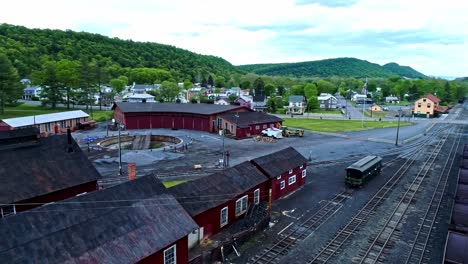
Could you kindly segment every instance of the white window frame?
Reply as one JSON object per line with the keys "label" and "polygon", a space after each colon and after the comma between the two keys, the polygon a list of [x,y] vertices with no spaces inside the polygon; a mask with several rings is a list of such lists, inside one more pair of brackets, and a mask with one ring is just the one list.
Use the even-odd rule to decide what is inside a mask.
{"label": "white window frame", "polygon": [[[247,211],[248,199],[248,195],[246,195],[236,200],[235,206],[236,204],[235,210],[235,214],[236,216],[240,216],[241,215]],[[240,203],[240,209],[238,212],[238,203]]]}
{"label": "white window frame", "polygon": [[289,172],[289,174],[292,174],[293,173],[293,169],[290,169]]}
{"label": "white window frame", "polygon": [[[228,224],[228,207],[225,207],[221,209],[220,214],[220,226],[222,227]],[[223,211],[227,212],[226,213],[225,221],[223,223]]]}
{"label": "white window frame", "polygon": [[[165,250],[164,251],[163,256],[164,254],[164,264],[176,264],[177,262],[177,258],[176,245],[174,245],[170,247]],[[166,252],[172,250],[173,250],[173,254],[174,256],[173,260],[170,260],[166,259]]]}
{"label": "white window frame", "polygon": [[288,185],[292,185],[292,184],[296,183],[296,175],[291,176],[288,180]]}
{"label": "white window frame", "polygon": [[280,174],[278,177],[277,175],[277,180],[280,180],[282,176]]}
{"label": "white window frame", "polygon": [[280,182],[280,190],[283,190],[285,187],[285,180],[284,180]]}
{"label": "white window frame", "polygon": [[298,168],[302,169],[304,165],[302,165]]}
{"label": "white window frame", "polygon": [[3,210],[5,209],[3,208],[8,206],[5,206],[0,208],[0,212],[2,217],[6,217],[10,215],[15,215],[16,213],[16,209],[15,205],[12,205],[13,212],[8,214],[5,214]]}
{"label": "white window frame", "polygon": [[305,168],[303,171],[302,169],[302,178],[306,177],[307,172],[306,172]]}
{"label": "white window frame", "polygon": [[260,200],[260,190],[259,188],[255,190],[254,193],[254,204],[259,204]]}
{"label": "white window frame", "polygon": [[260,127],[261,126],[257,125],[255,127],[256,130],[260,129]]}

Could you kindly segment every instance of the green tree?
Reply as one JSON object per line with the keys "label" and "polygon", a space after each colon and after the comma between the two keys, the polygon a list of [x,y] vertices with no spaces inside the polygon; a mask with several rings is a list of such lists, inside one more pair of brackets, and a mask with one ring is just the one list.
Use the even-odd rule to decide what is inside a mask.
{"label": "green tree", "polygon": [[233,102],[234,101],[237,99],[237,95],[235,94],[230,94],[228,97],[229,101]]}
{"label": "green tree", "polygon": [[78,88],[79,80],[79,66],[80,68],[79,62],[66,59],[62,59],[56,63],[56,76],[61,89],[64,91],[66,105],[68,110],[70,107],[70,100],[72,99],[76,102],[75,98],[74,89]]}
{"label": "green tree", "polygon": [[261,79],[260,77],[256,79],[253,84],[253,88],[255,92],[255,95],[259,96],[261,95],[265,95],[265,84],[262,78]]}
{"label": "green tree", "polygon": [[210,74],[207,81],[207,84],[212,87],[214,86],[214,83],[212,75]]}
{"label": "green tree", "polygon": [[33,72],[33,77],[32,81],[39,84],[42,88],[40,95],[42,99],[42,103],[45,105],[50,104],[52,108],[56,108],[57,104],[61,102],[63,97],[63,92],[62,87],[59,80],[57,76],[57,66],[55,61],[46,61],[43,65],[41,70]]}
{"label": "green tree", "polygon": [[180,88],[175,82],[165,81],[161,84],[159,92],[160,90],[161,99],[163,99],[165,101],[169,101],[171,102],[175,100],[178,96],[181,90],[181,86]]}
{"label": "green tree", "polygon": [[250,89],[251,87],[251,83],[249,82],[251,81],[245,80],[240,84],[240,88],[245,89]]}
{"label": "green tree", "polygon": [[314,112],[318,110],[319,110],[319,103],[317,97],[312,97],[308,100],[306,108],[307,113],[308,112]]}
{"label": "green tree", "polygon": [[18,99],[21,92],[21,86],[19,81],[19,77],[17,71],[13,66],[11,62],[5,54],[0,53],[0,113],[4,115],[4,110],[6,102],[10,102]]}
{"label": "green tree", "polygon": [[277,111],[278,107],[277,103],[276,98],[272,97],[268,99],[267,102],[268,111],[272,113],[275,113]]}
{"label": "green tree", "polygon": [[225,86],[225,82],[226,82],[224,77],[222,76],[217,76],[214,81],[215,85],[215,87],[221,88]]}
{"label": "green tree", "polygon": [[304,95],[304,85],[300,84],[296,84],[291,87],[291,95]]}
{"label": "green tree", "polygon": [[125,85],[125,81],[119,78],[115,78],[110,80],[110,84],[114,92],[119,94],[120,93],[124,90],[126,83]]}
{"label": "green tree", "polygon": [[184,89],[191,89],[193,87],[193,83],[188,79],[185,79],[184,82],[183,87],[184,85]]}
{"label": "green tree", "polygon": [[81,90],[81,92],[76,95],[78,103],[86,105],[86,109],[93,103],[94,99],[93,95],[97,92],[94,84],[95,78],[95,72],[92,65],[90,63],[88,57],[82,57],[80,61],[79,70],[79,79]]}
{"label": "green tree", "polygon": [[271,96],[275,94],[276,90],[276,88],[274,84],[270,82],[264,85],[266,86],[264,88],[265,92],[265,96]]}
{"label": "green tree", "polygon": [[280,96],[283,96],[285,93],[285,87],[281,85],[280,84],[277,88],[279,97]]}
{"label": "green tree", "polygon": [[318,93],[316,85],[313,83],[309,83],[304,86],[304,94],[307,99],[309,99],[313,97],[317,97],[317,93]]}
{"label": "green tree", "polygon": [[325,93],[333,94],[336,93],[336,86],[332,83],[328,81],[324,80],[318,80],[317,83],[318,94]]}

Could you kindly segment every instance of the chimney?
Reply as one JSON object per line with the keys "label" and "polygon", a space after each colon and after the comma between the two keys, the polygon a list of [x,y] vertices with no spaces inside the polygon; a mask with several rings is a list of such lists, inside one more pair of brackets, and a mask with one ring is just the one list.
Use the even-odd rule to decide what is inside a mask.
{"label": "chimney", "polygon": [[70,153],[74,152],[74,150],[72,146],[72,140],[71,131],[69,127],[67,129],[67,142],[68,140],[67,148],[67,152]]}
{"label": "chimney", "polygon": [[128,178],[129,180],[133,180],[136,179],[136,165],[133,161],[132,163],[128,163]]}

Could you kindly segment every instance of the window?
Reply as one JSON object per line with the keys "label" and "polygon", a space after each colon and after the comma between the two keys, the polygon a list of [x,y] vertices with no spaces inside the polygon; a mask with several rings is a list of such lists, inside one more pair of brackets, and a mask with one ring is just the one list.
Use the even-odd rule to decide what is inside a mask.
{"label": "window", "polygon": [[235,212],[236,216],[238,216],[244,213],[247,209],[247,202],[248,196],[246,195],[236,201],[236,207]]}
{"label": "window", "polygon": [[174,245],[169,248],[165,250],[164,251],[164,264],[175,264],[177,263],[176,258],[176,245]]}
{"label": "window", "polygon": [[256,189],[254,192],[254,204],[259,204],[260,200],[260,189]]}
{"label": "window", "polygon": [[260,127],[261,126],[257,125],[255,127],[256,130],[260,129]]}
{"label": "window", "polygon": [[426,102],[426,98],[423,98],[423,102]]}
{"label": "window", "polygon": [[228,207],[223,207],[225,208],[221,209],[220,220],[220,225],[221,227],[225,226],[228,222]]}
{"label": "window", "polygon": [[281,175],[277,176],[277,179],[280,180],[281,179]]}
{"label": "window", "polygon": [[76,118],[75,120],[76,124],[80,123],[80,118]]}
{"label": "window", "polygon": [[46,123],[45,126],[45,131],[48,132],[50,131],[50,123]]}
{"label": "window", "polygon": [[267,127],[267,125],[265,123],[263,126],[263,129],[266,129]]}
{"label": "window", "polygon": [[273,128],[274,128],[274,124],[270,124],[270,127]]}
{"label": "window", "polygon": [[427,107],[430,108],[431,106],[431,104],[429,103],[427,103]]}
{"label": "window", "polygon": [[290,169],[289,172],[289,174],[292,174],[293,173],[293,169]]}
{"label": "window", "polygon": [[302,178],[306,177],[306,170],[303,170],[302,173]]}
{"label": "window", "polygon": [[62,120],[61,123],[61,127],[62,129],[68,127],[66,125],[66,121],[64,120]]}
{"label": "window", "polygon": [[418,107],[421,107],[421,103],[418,103]]}
{"label": "window", "polygon": [[291,176],[288,180],[288,185],[294,184],[296,181],[296,176],[294,175],[295,176]]}
{"label": "window", "polygon": [[230,132],[233,133],[234,129],[232,123],[230,127],[232,128],[230,128]]}
{"label": "window", "polygon": [[0,212],[2,217],[7,217],[5,216],[16,214],[16,210],[15,205],[8,205],[6,206],[5,206],[1,208],[1,212]]}
{"label": "window", "polygon": [[284,180],[280,182],[280,190],[284,189],[285,187],[285,181]]}
{"label": "window", "polygon": [[221,129],[222,127],[222,119],[220,118],[219,117],[217,121],[218,123],[218,128]]}

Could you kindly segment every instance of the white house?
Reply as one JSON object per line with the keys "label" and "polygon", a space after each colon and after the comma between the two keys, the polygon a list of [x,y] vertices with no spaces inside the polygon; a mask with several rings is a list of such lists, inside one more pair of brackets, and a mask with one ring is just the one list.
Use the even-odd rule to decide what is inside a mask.
{"label": "white house", "polygon": [[317,97],[320,107],[320,109],[336,109],[337,107],[338,102],[337,98],[332,95],[328,93],[322,93]]}
{"label": "white house", "polygon": [[399,102],[399,98],[394,96],[388,96],[386,97],[385,98],[385,102],[390,103]]}
{"label": "white house", "polygon": [[306,102],[305,97],[300,95],[291,95],[293,96],[289,96],[288,114],[302,114],[305,112]]}
{"label": "white house", "polygon": [[351,101],[366,100],[367,96],[363,94],[354,94],[351,99]]}
{"label": "white house", "polygon": [[138,103],[155,102],[154,98],[155,97],[149,94],[132,94],[127,97],[127,101],[129,102]]}
{"label": "white house", "polygon": [[24,89],[24,93],[23,98],[25,100],[32,100],[33,97],[35,97],[39,98],[40,94],[40,93],[42,90],[43,89],[39,86],[29,86],[29,85]]}

